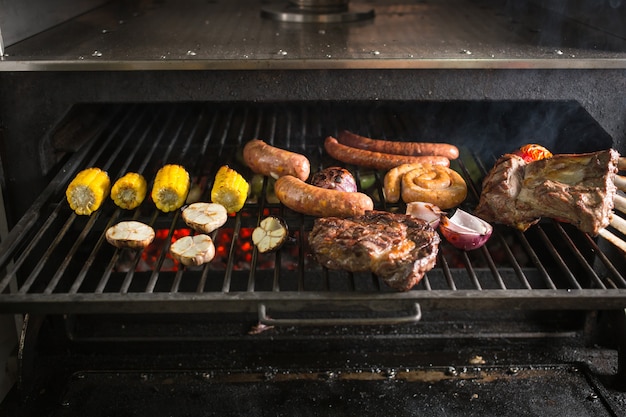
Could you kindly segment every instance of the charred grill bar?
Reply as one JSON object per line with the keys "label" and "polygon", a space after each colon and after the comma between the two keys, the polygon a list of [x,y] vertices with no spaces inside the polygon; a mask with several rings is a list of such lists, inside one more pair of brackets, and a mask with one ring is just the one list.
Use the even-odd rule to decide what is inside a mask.
{"label": "charred grill bar", "polygon": [[[195,416],[211,410],[236,413],[233,397],[259,414],[270,408],[289,416],[305,408],[336,415],[378,411],[393,403],[397,414],[476,411],[480,415],[500,415],[503,407],[527,406],[526,415],[619,415],[625,403],[626,286],[624,253],[601,237],[593,238],[566,224],[545,219],[524,233],[499,225],[485,247],[464,253],[443,242],[435,266],[412,291],[394,292],[372,274],[327,271],[312,260],[305,239],[314,219],[290,211],[273,200],[269,179],[260,181],[246,207],[213,234],[219,255],[203,268],[180,268],[166,255],[169,240],[190,233],[178,213],[162,214],[148,200],[134,212],[120,211],[109,201],[92,217],[76,216],[65,203],[64,190],[77,170],[97,164],[115,178],[132,168],[151,178],[164,163],[183,163],[189,170],[201,199],[206,200],[217,168],[226,162],[253,178],[241,161],[241,145],[253,138],[308,155],[315,170],[336,164],[323,150],[323,138],[345,129],[376,138],[449,142],[461,147],[461,157],[451,165],[468,181],[469,195],[463,207],[470,211],[477,205],[482,179],[500,155],[528,142],[539,142],[558,154],[613,148],[625,154],[626,106],[622,96],[626,75],[623,5],[565,1],[521,2],[504,6],[492,1],[368,2],[376,16],[345,24],[281,22],[263,17],[261,6],[242,0],[231,2],[111,2],[32,37],[5,45],[0,67],[2,193],[11,233],[0,236],[0,313],[25,315],[18,357],[18,389],[0,405],[0,411],[27,411],[32,415],[99,415],[117,397],[120,412],[142,409],[155,415],[180,412],[170,404],[185,404]],[[140,255],[108,246],[103,232],[116,221],[128,217],[142,220],[157,229],[157,241]],[[285,218],[291,239],[278,253],[258,254],[250,243],[250,232],[267,213]],[[358,167],[349,167],[380,210],[403,211],[404,205],[382,202],[382,173]]]}

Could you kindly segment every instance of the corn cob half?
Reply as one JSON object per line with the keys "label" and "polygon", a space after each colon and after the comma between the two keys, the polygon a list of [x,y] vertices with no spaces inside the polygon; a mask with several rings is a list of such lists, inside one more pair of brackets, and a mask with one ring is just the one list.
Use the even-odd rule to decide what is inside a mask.
{"label": "corn cob half", "polygon": [[66,198],[71,208],[79,215],[90,215],[99,208],[104,200],[108,196],[110,189],[110,180],[107,172],[95,167],[80,171],[70,183],[66,190]]}
{"label": "corn cob half", "polygon": [[129,172],[117,180],[114,184],[111,190],[111,197],[117,206],[123,209],[132,210],[139,206],[143,201],[147,192],[147,183],[144,177],[140,174],[132,172]]}
{"label": "corn cob half", "polygon": [[157,208],[164,212],[168,212],[173,211],[181,207],[184,203],[190,188],[190,177],[188,172],[181,165],[168,164],[159,169],[156,175],[151,193],[151,196]]}
{"label": "corn cob half", "polygon": [[225,165],[220,168],[217,173],[215,179],[211,192],[211,198],[213,202],[223,205],[226,209],[228,213],[233,213],[241,210],[247,198],[249,187],[248,182],[236,171]]}

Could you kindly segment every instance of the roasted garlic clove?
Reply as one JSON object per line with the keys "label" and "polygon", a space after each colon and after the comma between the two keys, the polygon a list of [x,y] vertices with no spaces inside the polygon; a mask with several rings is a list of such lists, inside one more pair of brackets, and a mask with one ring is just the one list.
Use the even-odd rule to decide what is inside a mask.
{"label": "roasted garlic clove", "polygon": [[287,239],[288,235],[288,231],[287,224],[280,218],[273,216],[268,216],[260,222],[259,226],[254,229],[252,235],[252,240],[260,253],[270,252],[279,249]]}

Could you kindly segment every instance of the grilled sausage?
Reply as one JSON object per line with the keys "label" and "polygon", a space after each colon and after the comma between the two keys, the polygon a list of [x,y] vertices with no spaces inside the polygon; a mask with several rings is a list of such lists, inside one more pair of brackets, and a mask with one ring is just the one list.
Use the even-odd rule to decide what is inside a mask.
{"label": "grilled sausage", "polygon": [[335,159],[345,163],[382,170],[387,170],[406,163],[426,163],[435,165],[450,166],[450,160],[443,156],[434,155],[432,156],[413,156],[390,154],[360,149],[344,145],[338,142],[336,138],[330,136],[326,138],[324,145],[326,152]]}
{"label": "grilled sausage", "polygon": [[435,155],[444,156],[449,159],[455,159],[459,157],[459,151],[457,147],[453,145],[444,143],[418,142],[402,142],[373,139],[355,134],[345,130],[339,133],[338,141],[345,145],[360,149],[384,153],[393,154],[415,156],[424,156]]}
{"label": "grilled sausage", "polygon": [[307,157],[303,155],[269,145],[263,141],[258,139],[253,139],[244,146],[243,153],[243,157],[246,164],[256,173],[277,178],[286,175],[292,175],[304,181],[308,179],[310,172],[310,163]]}
{"label": "grilled sausage", "polygon": [[373,209],[373,202],[371,198],[365,194],[358,192],[349,192],[320,188],[307,183],[291,175],[286,175],[278,179],[275,184],[275,193],[282,204],[299,213],[319,217],[341,217],[343,218],[351,216],[362,215],[365,211]]}
{"label": "grilled sausage", "polygon": [[402,164],[388,171],[384,178],[384,184],[383,191],[386,202],[395,203],[400,200],[401,193],[402,177],[408,172],[422,166],[422,164]]}

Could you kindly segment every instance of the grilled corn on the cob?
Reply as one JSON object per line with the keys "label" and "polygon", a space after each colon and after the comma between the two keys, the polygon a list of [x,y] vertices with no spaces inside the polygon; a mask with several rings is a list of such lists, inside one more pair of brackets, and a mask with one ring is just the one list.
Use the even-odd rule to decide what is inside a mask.
{"label": "grilled corn on the cob", "polygon": [[109,193],[110,189],[110,180],[107,172],[95,167],[91,167],[79,172],[73,180],[71,181],[66,190],[66,198],[71,208],[79,215],[89,215],[98,209]]}
{"label": "grilled corn on the cob", "polygon": [[129,172],[117,180],[114,184],[111,190],[111,197],[117,206],[123,209],[132,210],[139,206],[143,201],[147,192],[147,183],[144,177],[140,174],[132,172]]}
{"label": "grilled corn on the cob", "polygon": [[223,205],[226,209],[228,213],[233,213],[241,210],[247,198],[249,187],[248,182],[236,171],[225,165],[220,168],[217,173],[215,179],[211,192],[211,198],[213,202]]}
{"label": "grilled corn on the cob", "polygon": [[157,172],[151,194],[151,196],[157,208],[164,212],[168,212],[173,211],[181,207],[184,203],[190,188],[190,177],[188,172],[180,165],[169,164],[164,166]]}

